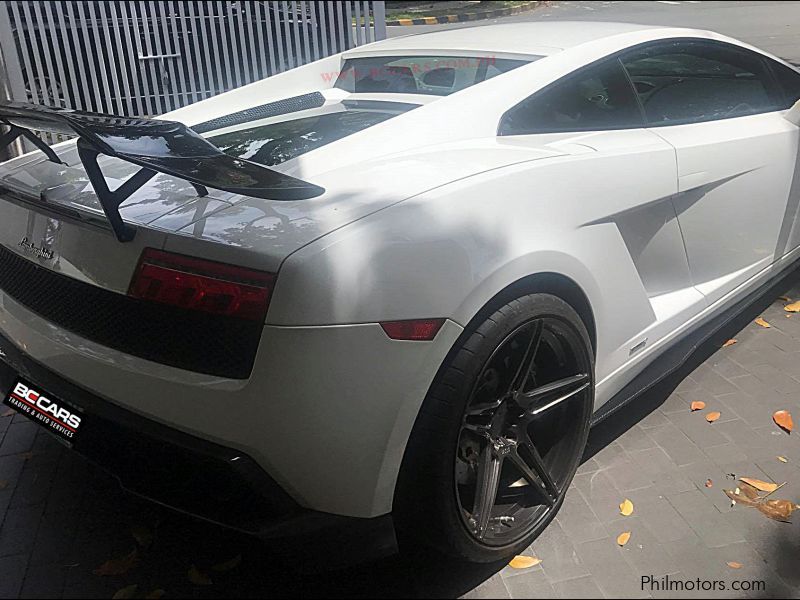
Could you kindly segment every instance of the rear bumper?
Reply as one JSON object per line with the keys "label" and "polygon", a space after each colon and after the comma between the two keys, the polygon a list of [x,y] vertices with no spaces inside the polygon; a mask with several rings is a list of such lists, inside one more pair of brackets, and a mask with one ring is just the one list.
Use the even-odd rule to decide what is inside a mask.
{"label": "rear bumper", "polygon": [[119,407],[59,376],[18,349],[4,336],[0,335],[0,393],[5,396],[20,376],[58,398],[62,398],[81,410],[84,423],[72,449],[112,474],[124,489],[152,501],[187,514],[246,533],[266,538],[301,537],[326,531],[339,535],[344,531],[381,533],[372,540],[383,546],[390,544],[393,533],[390,516],[376,519],[347,518],[301,508],[254,460],[242,452],[195,437],[158,423]]}

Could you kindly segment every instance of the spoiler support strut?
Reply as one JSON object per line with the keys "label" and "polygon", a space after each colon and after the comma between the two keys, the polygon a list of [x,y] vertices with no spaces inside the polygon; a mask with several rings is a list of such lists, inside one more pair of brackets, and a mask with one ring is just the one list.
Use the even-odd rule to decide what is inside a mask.
{"label": "spoiler support strut", "polygon": [[[55,164],[65,164],[54,150],[33,132],[41,131],[78,136],[77,152],[113,233],[120,242],[128,242],[134,239],[136,228],[125,223],[119,211],[121,204],[160,172],[188,181],[201,197],[208,195],[208,188],[264,199],[292,201],[314,198],[324,193],[324,189],[311,183],[289,176],[258,163],[226,154],[192,129],[179,122],[146,118],[130,118],[77,111],[33,104],[0,102],[0,124],[8,125],[12,130],[0,136],[0,149],[5,148],[21,136],[29,140]],[[100,154],[120,159],[141,168],[115,190],[110,189],[98,161]]]}
{"label": "spoiler support strut", "polygon": [[64,164],[50,146],[29,130],[12,125],[9,125],[10,131],[2,136],[0,136],[0,149],[4,149],[11,145],[18,137],[25,137],[46,155],[49,160],[57,164]]}

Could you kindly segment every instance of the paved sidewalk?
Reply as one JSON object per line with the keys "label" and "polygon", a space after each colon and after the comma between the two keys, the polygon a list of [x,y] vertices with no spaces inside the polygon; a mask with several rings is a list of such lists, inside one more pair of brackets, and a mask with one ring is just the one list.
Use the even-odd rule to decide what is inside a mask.
{"label": "paved sidewalk", "polygon": [[[800,440],[779,430],[770,419],[774,410],[787,409],[800,419],[800,313],[787,319],[782,300],[767,299],[699,351],[687,368],[593,431],[586,459],[557,519],[528,553],[542,559],[542,564],[528,570],[456,564],[424,552],[404,562],[394,557],[345,571],[323,572],[334,551],[310,547],[306,560],[283,557],[257,542],[150,505],[120,491],[113,480],[63,448],[42,431],[17,416],[0,417],[0,597],[110,597],[125,586],[138,585],[138,598],[162,588],[168,597],[275,597],[292,596],[469,597],[697,597],[699,592],[667,593],[640,588],[641,576],[724,582],[764,580],[767,590],[754,592],[721,591],[710,596],[800,597],[800,512],[791,525],[769,520],[755,509],[731,505],[722,489],[734,487],[734,474],[787,484],[773,496],[800,502]],[[93,571],[109,559],[127,556],[137,545],[134,535],[144,542],[137,565],[118,576],[99,576]],[[192,564],[213,580],[213,585],[194,585],[187,576]],[[242,555],[241,564],[221,574],[210,567]],[[622,517],[617,506],[626,496],[636,505],[632,517]],[[614,542],[621,531],[632,531],[631,541],[622,549]],[[688,405],[696,399],[706,402],[706,410],[691,414]],[[717,423],[706,423],[704,413],[715,410],[722,413]],[[760,314],[774,326],[767,330],[752,322]],[[730,336],[739,342],[725,349],[719,346]],[[786,293],[800,300],[800,285]],[[732,569],[727,562],[741,563],[741,569]]]}

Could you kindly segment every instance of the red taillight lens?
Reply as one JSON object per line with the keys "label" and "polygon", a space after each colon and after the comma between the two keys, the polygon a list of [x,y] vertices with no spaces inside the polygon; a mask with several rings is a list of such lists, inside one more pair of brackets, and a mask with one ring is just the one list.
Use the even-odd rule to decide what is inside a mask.
{"label": "red taillight lens", "polygon": [[445,319],[422,319],[418,320],[410,320],[387,322],[380,323],[386,334],[392,339],[398,340],[421,341],[428,341],[433,340],[444,323]]}
{"label": "red taillight lens", "polygon": [[145,300],[203,312],[251,320],[264,320],[276,278],[275,274],[205,260],[148,248],[143,253],[130,287],[129,295]]}

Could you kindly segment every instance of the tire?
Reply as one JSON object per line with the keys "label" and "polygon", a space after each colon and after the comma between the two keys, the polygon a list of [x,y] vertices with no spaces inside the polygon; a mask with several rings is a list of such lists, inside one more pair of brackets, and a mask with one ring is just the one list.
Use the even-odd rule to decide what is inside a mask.
{"label": "tire", "polygon": [[[588,332],[579,315],[566,302],[550,294],[538,293],[522,296],[476,317],[463,333],[439,371],[423,403],[408,442],[395,493],[394,518],[401,553],[413,552],[421,543],[454,558],[481,563],[505,560],[523,550],[544,530],[556,514],[578,466],[588,437],[594,398],[594,356]],[[530,464],[543,466],[544,477],[535,468],[512,484],[515,475]],[[577,371],[574,377],[566,376],[569,361],[574,360]],[[478,490],[491,490],[493,481],[499,482],[496,496]],[[524,373],[527,356],[533,356],[529,375]]]}

